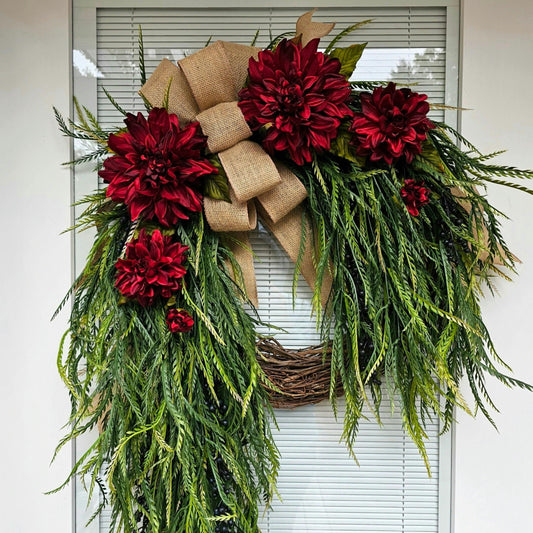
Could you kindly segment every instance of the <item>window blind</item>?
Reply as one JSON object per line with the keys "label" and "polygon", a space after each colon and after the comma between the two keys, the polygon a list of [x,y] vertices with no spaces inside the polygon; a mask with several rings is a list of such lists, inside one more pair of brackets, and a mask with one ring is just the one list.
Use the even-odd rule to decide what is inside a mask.
{"label": "window blind", "polygon": [[[176,61],[204,47],[208,40],[226,40],[250,45],[259,29],[256,46],[265,47],[273,36],[294,30],[295,20],[303,13],[301,9],[279,8],[227,8],[216,9],[138,9],[106,8],[97,10],[97,55],[99,72],[98,112],[103,124],[120,123],[120,116],[107,99],[100,87],[112,88],[117,101],[127,109],[142,110],[144,105],[138,96],[137,47],[139,24],[143,31],[147,73],[153,72],[163,56]],[[359,21],[373,20],[344,39],[344,45],[363,42],[369,43],[355,74],[355,79],[370,80],[388,80],[393,78],[402,83],[418,82],[417,91],[426,93],[433,102],[444,103],[446,16],[445,8],[322,8],[313,17],[318,21],[336,21],[339,30]],[[320,43],[326,45],[332,37],[325,37]],[[442,110],[433,117],[441,118]]]}
{"label": "window blind", "polygon": [[[428,425],[428,453],[433,475],[429,478],[415,447],[403,433],[401,418],[383,399],[382,428],[367,414],[369,420],[362,420],[356,446],[357,466],[340,441],[342,432],[343,402],[339,401],[338,422],[327,402],[294,410],[277,410],[276,415],[279,431],[274,431],[282,459],[278,488],[282,501],[275,500],[271,509],[261,517],[261,530],[265,533],[287,532],[437,533],[439,517],[439,423]],[[137,93],[140,84],[137,63],[138,27],[143,29],[146,69],[149,75],[164,56],[176,61],[202,48],[210,38],[250,44],[259,30],[256,46],[266,46],[273,36],[292,30],[302,9],[284,8],[194,8],[101,8],[96,11],[97,87],[97,113],[102,126],[121,125],[122,117],[108,101],[103,90],[104,86],[122,107],[132,112],[145,109]],[[418,83],[414,90],[428,94],[431,102],[443,104],[445,100],[446,10],[441,7],[321,8],[314,20],[338,22],[335,33],[357,21],[373,20],[346,38],[343,45],[368,41],[368,46],[354,74],[354,79]],[[267,231],[260,226],[252,234],[261,316],[266,321],[286,330],[275,335],[285,347],[300,347],[316,344],[319,340],[311,310],[311,290],[300,279],[294,306],[292,298],[293,265]],[[99,523],[99,532],[106,533],[110,517],[104,512]],[[432,110],[432,119],[443,120],[443,110]],[[326,46],[330,39],[325,37],[321,45]]]}

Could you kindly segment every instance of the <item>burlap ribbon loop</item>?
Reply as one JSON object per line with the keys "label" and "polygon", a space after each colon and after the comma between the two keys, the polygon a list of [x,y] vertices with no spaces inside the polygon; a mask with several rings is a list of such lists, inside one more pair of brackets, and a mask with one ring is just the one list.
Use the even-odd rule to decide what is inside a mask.
{"label": "burlap ribbon loop", "polygon": [[[177,66],[164,59],[139,92],[154,106],[161,105],[168,93],[168,109],[177,115],[181,122],[186,123],[197,120],[208,139],[208,148],[211,153],[217,153],[229,181],[231,203],[204,197],[204,209],[207,221],[212,229],[219,232],[239,232],[237,239],[245,244],[234,248],[235,256],[241,267],[245,289],[250,300],[257,306],[257,291],[253,266],[253,258],[246,233],[256,227],[258,210],[267,226],[295,263],[299,257],[304,227],[307,236],[304,253],[300,263],[301,272],[312,289],[316,281],[310,225],[299,205],[307,196],[306,189],[296,176],[284,166],[275,162],[258,144],[249,140],[252,133],[237,103],[239,90],[243,87],[247,76],[249,59],[258,55],[260,49],[227,42],[218,41],[179,61]],[[311,22],[311,15],[306,14],[299,19],[297,29],[307,40],[326,35],[333,26]],[[323,304],[329,294],[332,280],[328,277],[322,281]]]}
{"label": "burlap ribbon loop", "polygon": [[251,137],[252,133],[241,111],[238,106],[237,102],[225,102],[203,111],[196,116],[196,120],[200,123],[203,132],[207,137],[208,148],[211,153],[216,153],[221,152],[230,148],[235,144]]}
{"label": "burlap ribbon loop", "polygon": [[253,230],[257,225],[257,210],[254,202],[239,202],[236,198],[234,192],[230,188],[230,195],[231,203],[223,202],[215,200],[209,197],[204,197],[204,211],[210,227],[217,232],[247,232]]}
{"label": "burlap ribbon loop", "polygon": [[287,215],[307,197],[307,192],[304,187],[300,187],[301,184],[296,176],[282,163],[276,162],[275,165],[279,174],[281,181],[279,185],[268,190],[256,198],[264,213],[263,216],[268,218],[272,223],[276,223]]}

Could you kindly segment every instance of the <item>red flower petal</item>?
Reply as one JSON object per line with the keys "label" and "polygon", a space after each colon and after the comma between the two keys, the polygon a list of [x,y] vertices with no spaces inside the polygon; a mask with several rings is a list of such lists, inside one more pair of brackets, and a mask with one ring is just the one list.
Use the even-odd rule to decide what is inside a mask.
{"label": "red flower petal", "polygon": [[190,314],[186,310],[180,309],[170,309],[167,314],[166,320],[169,330],[173,333],[178,333],[187,332],[191,330],[194,324],[194,320]]}
{"label": "red flower petal", "polygon": [[148,220],[156,220],[163,226],[170,227],[180,219],[188,219],[188,212],[197,212],[201,210],[201,177],[218,172],[215,168],[202,154],[206,147],[206,138],[202,133],[198,123],[192,123],[180,130],[177,116],[170,114],[164,109],[154,108],[150,112],[147,120],[140,112],[136,116],[128,114],[125,120],[128,132],[110,135],[108,146],[117,154],[107,158],[99,174],[109,185],[106,195],[116,201],[125,203],[133,220],[142,217]]}
{"label": "red flower petal", "polygon": [[312,160],[313,152],[329,149],[331,142],[336,136],[341,120],[345,117],[351,117],[352,113],[346,104],[350,96],[350,89],[346,78],[340,74],[340,62],[317,51],[319,39],[314,39],[304,47],[291,41],[282,40],[274,51],[265,50],[259,53],[257,60],[251,58],[249,62],[249,79],[248,86],[239,92],[239,106],[252,130],[256,130],[265,125],[269,126],[263,145],[270,153],[287,150],[289,156],[295,163],[300,165]]}
{"label": "red flower petal", "polygon": [[419,216],[419,209],[430,202],[429,191],[424,185],[424,182],[417,183],[414,179],[406,179],[400,191],[400,194],[404,202],[409,213],[413,216]]}
{"label": "red flower petal", "polygon": [[378,87],[371,93],[361,93],[361,112],[356,113],[350,129],[355,135],[353,142],[357,147],[358,155],[369,156],[372,161],[384,160],[389,165],[403,157],[408,163],[412,162],[414,155],[421,153],[421,144],[426,139],[427,131],[435,126],[426,116],[429,109],[426,95],[414,93],[409,88],[397,89],[394,83],[389,83],[387,87]]}
{"label": "red flower petal", "polygon": [[126,297],[137,300],[142,306],[151,305],[158,296],[169,297],[181,288],[181,280],[186,272],[184,265],[188,248],[179,243],[173,243],[171,237],[163,235],[157,229],[150,235],[143,229],[140,233],[138,238],[128,243],[126,251],[126,258],[117,260],[116,266],[117,271],[115,287]]}

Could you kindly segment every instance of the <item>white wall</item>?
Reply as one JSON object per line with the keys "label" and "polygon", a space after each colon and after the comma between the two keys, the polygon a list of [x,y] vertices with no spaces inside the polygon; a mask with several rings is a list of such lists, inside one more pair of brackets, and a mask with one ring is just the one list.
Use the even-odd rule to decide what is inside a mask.
{"label": "white wall", "polygon": [[[58,135],[51,111],[52,104],[67,112],[69,103],[68,0],[4,0],[0,9],[2,113],[0,134],[1,176],[3,198],[1,215],[2,239],[0,331],[3,374],[0,387],[2,435],[0,446],[2,481],[0,485],[1,531],[8,533],[65,533],[70,531],[71,498],[69,489],[49,497],[42,493],[58,484],[69,469],[70,457],[68,449],[51,468],[47,466],[68,414],[67,396],[54,368],[57,343],[65,324],[65,317],[50,325],[49,318],[70,280],[70,240],[58,234],[69,224],[69,172],[58,165],[68,158],[68,143]],[[464,36],[463,105],[474,109],[463,116],[463,132],[485,150],[510,148],[499,161],[533,168],[533,107],[530,103],[533,80],[533,40],[530,34],[533,21],[533,4],[526,0],[464,0]],[[456,433],[455,504],[455,533],[525,533],[531,530],[530,510],[533,493],[533,455],[531,451],[533,408],[533,395],[490,383],[501,414],[495,417],[501,433],[494,431],[481,417],[474,421],[461,414]],[[529,306],[533,292],[533,198],[499,188],[490,188],[490,199],[512,217],[511,223],[505,224],[505,233],[513,250],[525,262],[520,268],[520,277],[512,284],[500,283],[500,296],[485,300],[485,315],[502,356],[511,364],[517,376],[533,382],[533,359],[530,339],[531,323]]]}
{"label": "white wall", "polygon": [[[463,0],[463,77],[462,106],[473,109],[462,114],[463,133],[485,151],[507,148],[508,152],[499,158],[499,162],[533,169],[533,108],[531,101],[533,82],[533,3],[529,0]],[[533,495],[533,457],[532,451],[533,431],[533,394],[507,388],[491,381],[490,389],[501,414],[494,417],[499,429],[499,434],[479,416],[475,421],[460,414],[456,432],[455,495],[455,533],[524,533],[532,531],[531,518]],[[512,366],[516,376],[533,384],[533,347],[531,342],[533,327],[531,308],[533,295],[533,197],[494,185],[489,191],[490,200],[510,216],[511,221],[504,224],[505,235],[512,249],[523,261],[514,283],[499,282],[499,296],[486,298],[483,306],[486,320],[501,356]]]}
{"label": "white wall", "polygon": [[58,340],[65,327],[65,318],[51,324],[49,319],[70,282],[70,236],[58,234],[70,224],[70,195],[69,170],[60,168],[60,163],[69,159],[68,141],[58,135],[52,112],[52,104],[68,112],[69,98],[69,0],[3,0],[0,4],[0,65],[1,93],[0,146],[2,208],[0,212],[1,243],[0,280],[1,291],[0,322],[2,375],[0,383],[0,472],[2,476],[0,486],[1,532],[6,533],[66,533],[70,531],[71,496],[69,487],[58,495],[44,496],[44,492],[57,486],[67,474],[70,463],[70,449],[66,450],[51,468],[49,463],[68,416],[68,397],[58,377],[55,364]]}

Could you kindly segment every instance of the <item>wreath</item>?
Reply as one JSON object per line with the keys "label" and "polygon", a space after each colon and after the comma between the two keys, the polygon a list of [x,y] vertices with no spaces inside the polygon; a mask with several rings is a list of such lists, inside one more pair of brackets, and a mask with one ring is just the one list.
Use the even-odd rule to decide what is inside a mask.
{"label": "wreath", "polygon": [[[61,132],[77,139],[96,141],[97,149],[72,163],[98,162],[98,174],[108,186],[87,198],[76,229],[97,228],[85,266],[62,305],[72,297],[70,323],[59,350],[58,369],[72,397],[71,428],[58,447],[98,426],[101,431],[70,473],[83,477],[90,495],[99,490],[112,510],[111,530],[129,532],[257,532],[258,502],[271,499],[280,459],[271,433],[272,406],[295,406],[345,395],[344,441],[353,453],[362,406],[369,403],[378,417],[382,391],[386,389],[401,411],[404,427],[424,456],[425,421],[439,417],[448,431],[457,407],[469,411],[460,391],[461,378],[467,377],[476,407],[489,419],[492,405],[484,381],[488,374],[511,386],[532,387],[498,370],[500,362],[480,313],[481,287],[513,270],[517,261],[502,239],[498,211],[484,198],[483,187],[488,182],[532,192],[506,178],[533,178],[533,172],[495,165],[448,125],[430,120],[427,97],[406,86],[349,81],[365,45],[338,46],[340,40],[360,23],[337,34],[324,51],[318,51],[319,41],[334,25],[313,22],[309,12],[298,19],[294,39],[276,38],[265,50],[219,41],[174,64],[164,59],[147,80],[140,37],[141,94],[148,113],[132,115],[108,98],[125,117],[123,129],[103,130],[92,113],[76,102],[78,121],[66,120],[56,111]],[[255,227],[258,217],[294,262],[295,281],[301,273],[310,286],[322,345],[289,351],[274,340],[258,337],[257,292],[248,232]]]}

